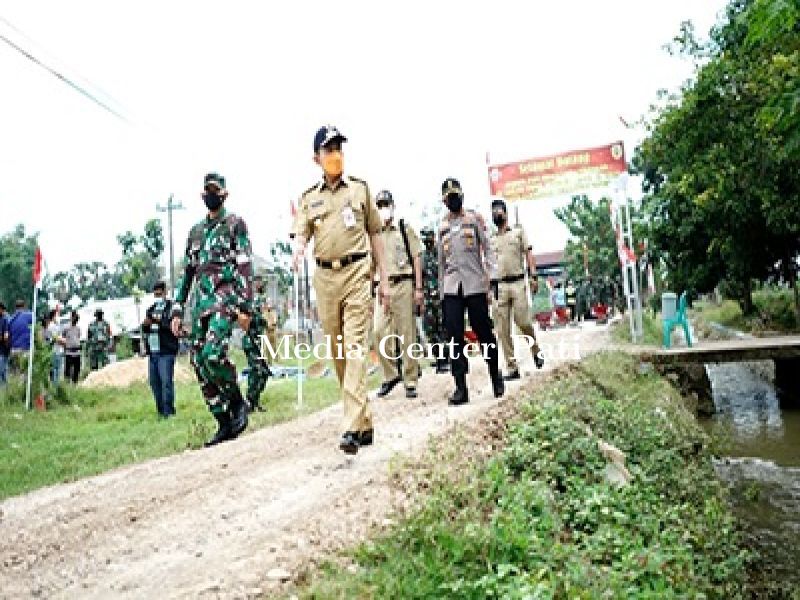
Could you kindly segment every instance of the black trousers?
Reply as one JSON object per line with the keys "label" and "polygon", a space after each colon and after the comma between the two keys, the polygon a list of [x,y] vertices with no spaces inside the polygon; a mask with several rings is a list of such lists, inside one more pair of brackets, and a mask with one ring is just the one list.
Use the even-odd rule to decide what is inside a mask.
{"label": "black trousers", "polygon": [[460,288],[458,295],[445,295],[443,301],[443,316],[446,334],[448,341],[454,341],[452,352],[448,352],[451,366],[451,372],[454,378],[468,373],[468,361],[463,351],[465,346],[464,333],[464,312],[466,308],[470,324],[483,348],[483,352],[492,378],[499,376],[498,365],[498,345],[493,330],[493,324],[489,315],[487,295],[482,293],[465,296]]}
{"label": "black trousers", "polygon": [[77,384],[81,368],[81,359],[80,355],[75,356],[67,355],[65,357],[65,378],[69,379],[75,384]]}

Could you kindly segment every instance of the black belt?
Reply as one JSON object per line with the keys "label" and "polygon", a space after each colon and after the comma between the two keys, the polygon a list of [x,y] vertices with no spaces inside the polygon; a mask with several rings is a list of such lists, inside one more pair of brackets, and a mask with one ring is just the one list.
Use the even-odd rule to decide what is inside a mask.
{"label": "black belt", "polygon": [[388,278],[389,282],[393,284],[406,280],[412,280],[414,275],[410,274],[403,274],[401,275],[397,275],[391,276]]}
{"label": "black belt", "polygon": [[366,251],[361,253],[355,253],[333,261],[327,261],[317,258],[316,261],[317,265],[322,268],[337,270],[356,262],[367,256]]}
{"label": "black belt", "polygon": [[524,278],[524,274],[520,274],[520,275],[509,276],[500,278],[499,281],[503,283],[512,283],[523,280]]}

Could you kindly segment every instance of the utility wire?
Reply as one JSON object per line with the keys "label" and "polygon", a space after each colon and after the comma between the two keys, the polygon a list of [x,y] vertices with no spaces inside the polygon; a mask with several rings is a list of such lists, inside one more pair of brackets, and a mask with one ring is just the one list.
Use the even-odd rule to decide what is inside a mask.
{"label": "utility wire", "polygon": [[[80,85],[54,68],[49,66],[32,54],[18,45],[0,32],[0,39],[33,63],[49,72],[51,74],[88,99],[123,121],[130,124],[128,119]],[[21,33],[20,31],[4,18],[0,16],[0,19],[7,24],[13,29]]]}

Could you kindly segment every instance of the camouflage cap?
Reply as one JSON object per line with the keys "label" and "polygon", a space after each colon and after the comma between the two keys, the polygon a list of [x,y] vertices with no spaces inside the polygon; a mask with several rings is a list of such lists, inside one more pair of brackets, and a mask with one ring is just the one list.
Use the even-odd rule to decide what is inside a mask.
{"label": "camouflage cap", "polygon": [[225,189],[225,178],[219,174],[214,172],[212,172],[205,175],[204,180],[204,189],[210,185],[214,185],[221,189]]}
{"label": "camouflage cap", "polygon": [[434,232],[432,228],[429,227],[425,227],[420,230],[420,234],[421,238],[426,239],[430,238],[431,239],[435,238],[434,237]]}
{"label": "camouflage cap", "polygon": [[377,206],[388,205],[394,205],[393,197],[390,191],[386,190],[382,190],[376,195],[375,202]]}

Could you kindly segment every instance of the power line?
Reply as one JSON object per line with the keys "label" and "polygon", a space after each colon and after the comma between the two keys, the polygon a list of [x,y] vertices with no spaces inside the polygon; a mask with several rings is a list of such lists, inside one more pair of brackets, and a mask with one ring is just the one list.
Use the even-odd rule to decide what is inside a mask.
{"label": "power line", "polygon": [[[0,34],[0,39],[33,63],[47,71],[85,97],[126,123],[131,123],[128,119],[71,79],[48,65],[26,50],[15,43],[3,34]],[[0,17],[0,19],[17,32],[22,33],[5,18]]]}

